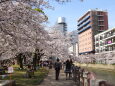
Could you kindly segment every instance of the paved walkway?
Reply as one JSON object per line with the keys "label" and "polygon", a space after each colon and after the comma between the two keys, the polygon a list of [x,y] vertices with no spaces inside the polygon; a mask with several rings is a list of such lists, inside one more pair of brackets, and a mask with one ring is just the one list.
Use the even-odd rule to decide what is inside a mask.
{"label": "paved walkway", "polygon": [[60,75],[60,77],[58,81],[55,80],[55,73],[54,69],[50,69],[48,76],[45,78],[43,82],[39,85],[37,86],[76,86],[74,82],[71,80],[66,80],[65,73],[64,74],[63,70],[61,70]]}

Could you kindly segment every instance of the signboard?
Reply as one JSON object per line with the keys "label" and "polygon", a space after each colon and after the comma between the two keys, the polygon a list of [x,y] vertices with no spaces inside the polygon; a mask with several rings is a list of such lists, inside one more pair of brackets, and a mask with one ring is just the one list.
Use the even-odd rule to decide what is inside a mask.
{"label": "signboard", "polygon": [[12,67],[8,67],[8,73],[13,73],[14,71],[13,67],[11,66]]}

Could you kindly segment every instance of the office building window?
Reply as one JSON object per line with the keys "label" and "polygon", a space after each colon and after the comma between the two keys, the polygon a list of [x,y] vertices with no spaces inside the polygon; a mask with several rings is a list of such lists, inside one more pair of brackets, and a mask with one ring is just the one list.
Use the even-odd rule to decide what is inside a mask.
{"label": "office building window", "polygon": [[98,18],[99,20],[103,20],[103,16],[99,16]]}
{"label": "office building window", "polygon": [[104,25],[104,21],[99,21],[99,25]]}
{"label": "office building window", "polygon": [[99,40],[96,36],[96,41],[98,41]]}
{"label": "office building window", "polygon": [[96,14],[100,15],[103,15],[103,12],[99,12]]}
{"label": "office building window", "polygon": [[100,36],[100,40],[104,39],[103,38],[103,36]]}
{"label": "office building window", "polygon": [[99,47],[99,43],[96,43],[96,47]]}

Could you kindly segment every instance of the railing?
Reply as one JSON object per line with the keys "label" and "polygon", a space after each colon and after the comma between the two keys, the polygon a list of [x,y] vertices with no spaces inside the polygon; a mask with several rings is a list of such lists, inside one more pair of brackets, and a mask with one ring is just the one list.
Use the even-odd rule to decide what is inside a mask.
{"label": "railing", "polygon": [[79,22],[78,21],[78,26],[80,26],[83,22],[87,21],[90,17],[90,15],[89,15],[84,18]]}
{"label": "railing", "polygon": [[80,26],[78,27],[78,31],[79,30],[85,26],[86,26],[92,21],[88,21],[86,22]]}
{"label": "railing", "polygon": [[84,31],[92,27],[89,25],[87,26],[86,27],[79,31],[78,30],[78,34],[79,34]]}
{"label": "railing", "polygon": [[100,79],[96,79],[96,75],[92,72],[87,71],[77,66],[73,66],[73,72],[72,70],[73,78],[73,79],[76,84],[76,86],[115,86],[115,85],[113,85],[109,83],[105,80]]}
{"label": "railing", "polygon": [[72,74],[73,72],[73,79],[76,83],[77,86],[80,86],[80,75],[81,71],[80,73],[80,67],[75,66],[77,67],[75,67],[74,65],[73,69]]}

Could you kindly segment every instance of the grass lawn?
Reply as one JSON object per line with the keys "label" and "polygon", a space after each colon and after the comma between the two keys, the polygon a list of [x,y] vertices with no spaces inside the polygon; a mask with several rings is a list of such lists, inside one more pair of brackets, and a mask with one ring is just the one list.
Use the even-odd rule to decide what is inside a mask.
{"label": "grass lawn", "polygon": [[[44,68],[40,68],[40,69],[34,72],[35,76],[31,78],[25,78],[24,76],[26,72],[26,70],[23,70],[15,69],[15,71],[12,75],[11,73],[11,76],[9,75],[3,79],[1,80],[15,80],[16,81],[16,85],[19,86],[35,86],[39,84],[41,83],[39,82],[42,82],[45,77],[48,73],[48,70]],[[0,76],[0,78],[1,78],[1,77]]]}
{"label": "grass lawn", "polygon": [[95,68],[85,67],[85,69],[88,69],[86,70],[91,71],[95,73],[96,74],[96,78],[107,80],[109,82],[113,84],[115,84],[115,70],[111,70],[103,69]]}

